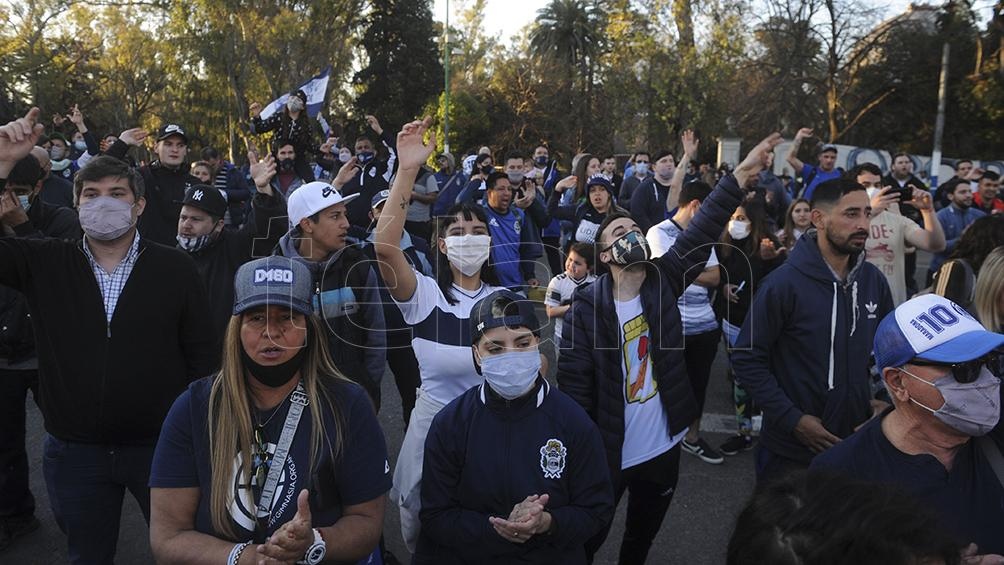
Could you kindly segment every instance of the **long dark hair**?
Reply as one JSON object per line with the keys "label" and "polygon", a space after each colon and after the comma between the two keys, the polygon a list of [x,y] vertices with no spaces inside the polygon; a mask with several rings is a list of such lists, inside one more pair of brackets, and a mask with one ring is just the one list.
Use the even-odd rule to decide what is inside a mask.
{"label": "long dark hair", "polygon": [[760,197],[756,197],[751,200],[747,201],[740,205],[743,209],[747,218],[751,225],[751,232],[744,240],[734,240],[727,230],[722,237],[722,244],[718,253],[723,257],[729,257],[733,251],[738,250],[748,257],[754,257],[759,255],[761,241],[765,238],[770,239],[778,249],[782,246],[775,236],[768,228],[766,207],[764,202]]}
{"label": "long dark hair", "polygon": [[955,249],[948,259],[963,259],[967,261],[976,275],[979,270],[987,256],[998,246],[1004,245],[1004,218],[996,216],[985,216],[977,219],[964,230]]}
{"label": "long dark hair", "polygon": [[596,155],[589,153],[584,153],[580,155],[572,174],[576,176],[577,180],[575,190],[573,197],[573,203],[579,203],[584,196],[588,201],[588,193],[586,184],[588,180],[588,170],[589,162],[594,159],[599,159]]}
{"label": "long dark hair", "polygon": [[[483,207],[462,203],[451,207],[445,216],[436,217],[436,240],[430,243],[433,256],[432,262],[437,283],[443,295],[450,305],[460,302],[453,295],[453,288],[454,279],[452,270],[447,256],[439,251],[438,239],[445,238],[450,226],[462,216],[463,220],[468,221],[476,219],[484,223],[487,229],[488,220]],[[493,264],[490,259],[482,265],[480,273],[482,282],[491,285],[496,286],[500,283]]]}

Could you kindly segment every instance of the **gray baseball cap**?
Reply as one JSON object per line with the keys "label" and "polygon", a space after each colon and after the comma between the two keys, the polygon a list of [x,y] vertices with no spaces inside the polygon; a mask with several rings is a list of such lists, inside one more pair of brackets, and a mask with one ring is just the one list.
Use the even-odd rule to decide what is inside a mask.
{"label": "gray baseball cap", "polygon": [[288,308],[309,316],[313,311],[311,300],[313,293],[312,277],[308,268],[297,260],[287,257],[271,256],[250,261],[239,268],[235,276],[235,297],[233,314],[238,315],[249,309],[260,306],[274,305]]}

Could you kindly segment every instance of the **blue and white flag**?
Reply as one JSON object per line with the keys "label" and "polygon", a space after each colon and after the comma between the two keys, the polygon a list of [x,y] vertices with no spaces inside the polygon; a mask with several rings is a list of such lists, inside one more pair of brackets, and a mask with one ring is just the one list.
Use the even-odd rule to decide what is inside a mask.
{"label": "blue and white flag", "polygon": [[[312,78],[300,86],[298,90],[302,90],[307,94],[306,109],[307,113],[310,118],[314,118],[320,111],[324,101],[331,67],[329,66],[318,75]],[[260,118],[263,120],[267,119],[285,106],[286,102],[291,94],[287,93],[274,100],[265,107],[260,114]]]}

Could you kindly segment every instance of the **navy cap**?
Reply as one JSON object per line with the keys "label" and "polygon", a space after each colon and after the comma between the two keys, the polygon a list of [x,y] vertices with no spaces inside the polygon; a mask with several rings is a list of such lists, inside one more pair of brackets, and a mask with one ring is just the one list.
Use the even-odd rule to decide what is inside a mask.
{"label": "navy cap", "polygon": [[205,185],[196,185],[189,188],[185,191],[185,196],[181,204],[198,208],[208,213],[213,216],[220,218],[224,216],[228,208],[228,202],[226,197],[222,191],[211,186]]}
{"label": "navy cap", "polygon": [[158,130],[157,141],[163,140],[173,135],[179,136],[188,144],[189,140],[182,126],[175,124],[169,124],[171,123],[162,125],[160,129]]}
{"label": "navy cap", "polygon": [[536,334],[540,329],[539,322],[534,309],[534,302],[509,290],[498,290],[477,302],[472,309],[470,317],[471,343],[476,344],[487,330],[498,327],[527,327]]}
{"label": "navy cap", "polygon": [[612,193],[614,189],[611,183],[608,179],[601,175],[594,175],[587,180],[586,186],[587,188],[595,185],[599,185],[604,187]]}
{"label": "navy cap", "polygon": [[390,190],[382,190],[374,195],[371,201],[371,209],[375,208],[388,200],[390,194]]}
{"label": "navy cap", "polygon": [[235,297],[233,314],[237,315],[249,309],[260,306],[274,305],[288,308],[309,316],[313,311],[311,301],[313,294],[313,287],[311,273],[307,267],[295,259],[278,256],[270,256],[251,261],[241,266],[234,277]]}

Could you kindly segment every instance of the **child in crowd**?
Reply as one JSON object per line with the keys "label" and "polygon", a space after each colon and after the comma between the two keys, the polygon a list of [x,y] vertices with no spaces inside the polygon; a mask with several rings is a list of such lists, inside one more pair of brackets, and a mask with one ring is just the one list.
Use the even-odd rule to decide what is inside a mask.
{"label": "child in crowd", "polygon": [[594,245],[590,243],[577,242],[571,245],[565,263],[565,272],[553,277],[549,283],[544,302],[548,319],[556,319],[553,338],[556,354],[560,348],[562,319],[571,305],[573,292],[579,287],[594,281],[593,267],[595,254]]}

